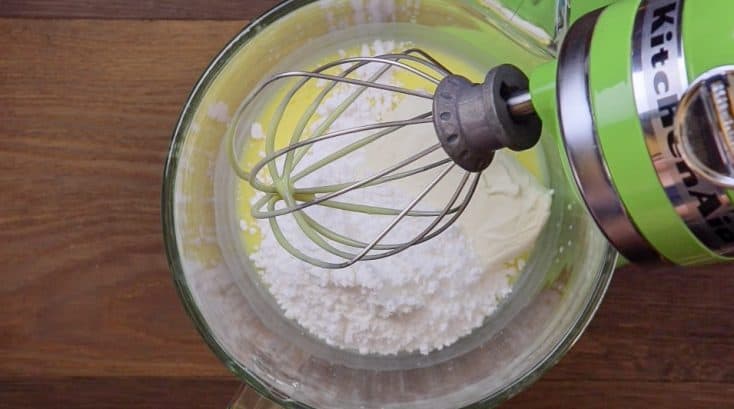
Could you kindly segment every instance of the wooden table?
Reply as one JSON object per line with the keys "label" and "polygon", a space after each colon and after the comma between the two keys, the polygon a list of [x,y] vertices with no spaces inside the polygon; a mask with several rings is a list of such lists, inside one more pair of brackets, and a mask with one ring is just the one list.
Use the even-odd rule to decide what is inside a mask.
{"label": "wooden table", "polygon": [[[0,408],[224,408],[238,384],[202,343],[175,294],[164,255],[159,216],[161,172],[173,125],[192,85],[212,57],[250,19],[270,6],[276,0],[0,0]],[[626,269],[618,271],[600,312],[576,347],[536,385],[506,405],[510,408],[734,408],[734,267],[713,267],[686,271]]]}

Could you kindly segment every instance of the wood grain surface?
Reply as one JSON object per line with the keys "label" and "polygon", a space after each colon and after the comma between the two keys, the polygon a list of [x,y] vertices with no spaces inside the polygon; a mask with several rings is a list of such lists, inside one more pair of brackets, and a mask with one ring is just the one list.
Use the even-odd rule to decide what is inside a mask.
{"label": "wood grain surface", "polygon": [[[131,2],[140,10],[116,16],[117,8],[92,1],[1,0],[0,15],[56,18],[0,18],[0,267],[0,408],[223,408],[238,384],[202,343],[175,294],[163,251],[159,212],[162,165],[178,113],[197,77],[217,51],[244,25],[244,21],[185,21],[139,20],[135,18],[199,18],[195,14],[170,14],[166,5],[190,4],[184,10],[198,10],[198,2]],[[712,267],[691,270],[626,268],[617,273],[605,301],[589,329],[570,353],[538,383],[507,404],[507,408],[734,408],[734,268]],[[255,1],[251,11],[271,2]],[[70,16],[96,17],[92,19],[63,19]],[[212,8],[225,1],[208,1]]]}
{"label": "wood grain surface", "polygon": [[248,20],[256,17],[283,0],[1,0],[0,5],[0,17],[64,18],[125,19],[174,19],[217,20]]}

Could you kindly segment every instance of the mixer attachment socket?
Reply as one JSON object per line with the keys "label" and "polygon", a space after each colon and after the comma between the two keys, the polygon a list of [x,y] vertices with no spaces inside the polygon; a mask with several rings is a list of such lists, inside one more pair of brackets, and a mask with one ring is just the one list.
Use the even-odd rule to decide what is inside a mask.
{"label": "mixer attachment socket", "polygon": [[534,113],[528,93],[529,81],[526,75],[515,66],[504,64],[490,70],[482,84],[474,84],[462,76],[450,75],[444,78],[438,86],[434,98],[434,126],[441,145],[451,159],[462,168],[471,172],[481,172],[489,166],[494,156],[494,152],[503,148],[519,151],[530,149],[539,141],[542,126],[540,118]]}
{"label": "mixer attachment socket", "polygon": [[695,173],[716,185],[728,188],[734,188],[734,66],[716,67],[696,80],[684,94],[676,112],[674,137],[678,140],[681,157]]}

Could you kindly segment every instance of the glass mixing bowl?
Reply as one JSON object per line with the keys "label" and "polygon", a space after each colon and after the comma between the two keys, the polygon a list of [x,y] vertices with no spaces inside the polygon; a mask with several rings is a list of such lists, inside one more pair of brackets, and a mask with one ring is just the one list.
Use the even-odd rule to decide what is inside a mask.
{"label": "glass mixing bowl", "polygon": [[205,72],[185,105],[174,135],[165,169],[163,193],[163,216],[166,250],[177,288],[187,310],[207,343],[229,369],[261,394],[283,406],[294,408],[423,408],[429,409],[495,406],[527,387],[560,359],[581,334],[597,308],[607,288],[617,257],[588,215],[562,165],[560,146],[554,146],[554,138],[543,136],[540,151],[546,163],[545,183],[555,191],[551,216],[510,297],[482,327],[448,348],[427,355],[367,356],[330,347],[307,334],[283,316],[242,256],[244,249],[237,237],[237,226],[229,221],[234,208],[232,171],[228,170],[224,145],[229,116],[258,83],[278,69],[293,65],[293,57],[313,46],[332,47],[345,35],[366,40],[387,35],[418,43],[435,37],[459,52],[469,53],[490,67],[499,63],[512,63],[528,71],[553,54],[542,41],[529,47],[527,38],[517,42],[499,13],[487,11],[487,1],[408,0],[391,2],[323,1],[286,1],[247,27],[228,44]]}

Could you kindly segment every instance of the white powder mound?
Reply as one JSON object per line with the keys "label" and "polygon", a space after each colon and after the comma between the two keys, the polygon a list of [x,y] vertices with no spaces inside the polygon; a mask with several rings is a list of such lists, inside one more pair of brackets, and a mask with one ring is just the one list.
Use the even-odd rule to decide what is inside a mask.
{"label": "white powder mound", "polygon": [[[251,258],[262,273],[262,279],[285,314],[313,335],[336,347],[356,350],[364,354],[393,354],[418,351],[424,354],[449,346],[481,325],[512,291],[509,277],[516,275],[523,267],[515,260],[532,247],[549,215],[551,194],[510,156],[499,153],[493,164],[484,174],[471,206],[459,222],[434,239],[386,259],[358,263],[346,269],[330,270],[319,268],[299,260],[286,252],[277,241],[267,220],[257,222],[263,239]],[[308,215],[342,234],[369,242],[393,219],[389,216],[377,217],[316,206],[307,211]],[[306,186],[334,184],[370,174],[394,161],[390,154],[376,155],[359,151],[307,177]],[[389,120],[392,112],[404,117],[406,112],[399,107],[406,104],[381,91],[369,91],[331,127],[337,129]],[[402,208],[415,197],[415,188],[389,184],[350,193],[348,201]],[[278,221],[285,237],[303,253],[337,261],[304,236],[293,217],[280,217]],[[392,141],[391,153],[416,152],[415,141],[426,136],[426,128],[414,127]],[[392,243],[410,238],[428,223],[424,218],[406,218],[398,230],[383,241]],[[300,168],[350,142],[337,140],[328,143],[316,144]],[[323,117],[350,93],[348,89],[337,91],[324,103]],[[361,50],[387,52],[396,45],[379,42]],[[262,137],[262,127],[257,123],[253,128],[254,138]],[[359,77],[369,77],[375,70],[369,67]],[[389,74],[381,82],[395,81]],[[380,163],[376,157],[382,156],[386,163]],[[431,203],[436,210],[442,207],[436,203]]]}
{"label": "white powder mound", "polygon": [[[386,259],[359,263],[343,270],[324,270],[303,262],[289,255],[278,244],[265,220],[259,224],[263,237],[259,250],[251,256],[256,265],[263,270],[263,279],[288,318],[296,321],[311,333],[332,345],[349,349],[357,349],[360,353],[393,354],[403,351],[419,351],[424,354],[449,346],[481,325],[511,291],[508,277],[517,274],[522,265],[512,263],[517,256],[530,249],[548,217],[551,194],[540,186],[519,184],[515,191],[488,191],[480,188],[476,198],[502,209],[498,217],[509,218],[498,223],[478,221],[478,228],[483,234],[473,239],[466,234],[468,220],[463,220],[432,240]],[[352,233],[373,236],[383,227],[382,223],[365,224],[361,218],[350,213],[315,207],[309,214],[317,220],[330,220],[329,226],[342,226]],[[532,178],[512,159],[500,154],[485,176],[500,188]],[[287,219],[281,222],[282,231],[296,246],[307,254],[321,254],[323,250],[303,236],[295,222]],[[381,189],[372,199],[387,204],[395,204],[401,197],[400,192]],[[474,249],[483,245],[488,253],[480,256]]]}

